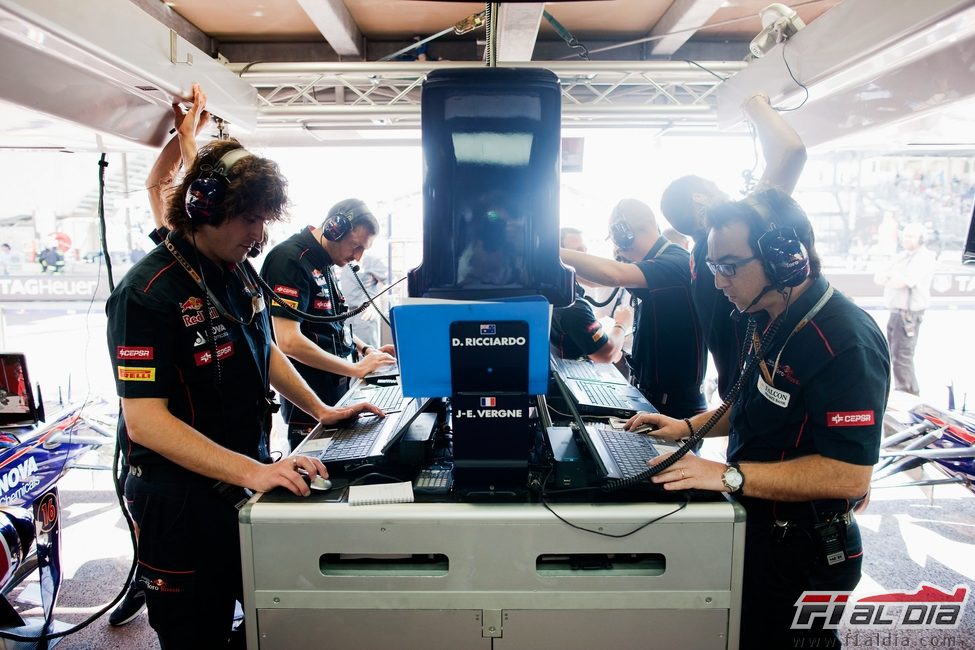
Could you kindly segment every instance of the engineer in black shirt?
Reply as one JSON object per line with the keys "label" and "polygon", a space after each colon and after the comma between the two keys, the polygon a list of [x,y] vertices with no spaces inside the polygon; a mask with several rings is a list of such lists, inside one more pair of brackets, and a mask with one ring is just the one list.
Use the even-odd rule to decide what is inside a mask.
{"label": "engineer in black shirt", "polygon": [[630,356],[631,378],[650,402],[663,413],[676,417],[687,417],[705,410],[705,401],[701,389],[704,372],[706,351],[691,300],[689,253],[662,237],[651,207],[635,199],[623,199],[613,210],[610,220],[610,233],[616,249],[615,254],[623,262],[598,257],[565,248],[561,248],[561,260],[575,268],[577,275],[598,285],[627,288],[637,300],[634,342]]}
{"label": "engineer in black shirt", "polygon": [[[676,230],[693,238],[694,246],[691,252],[691,275],[694,306],[718,374],[718,393],[723,398],[727,396],[738,374],[744,322],[731,319],[732,305],[720,290],[715,287],[714,277],[706,265],[708,228],[707,213],[709,207],[727,201],[729,197],[711,181],[697,176],[685,176],[674,181],[666,188],[661,198],[661,211]],[[806,149],[800,137],[770,105],[766,94],[756,94],[742,106],[745,114],[755,127],[757,137],[761,143],[766,164],[765,171],[752,193],[774,188],[792,194],[806,161]]]}
{"label": "engineer in black shirt", "polygon": [[[569,307],[553,309],[550,341],[554,350],[561,358],[578,359],[586,357],[597,362],[615,362],[619,359],[633,322],[633,309],[628,306],[619,306],[613,311],[614,325],[607,330],[596,317],[590,304],[585,298],[585,288],[577,282],[575,288],[575,300]],[[560,228],[560,247],[587,253],[587,249],[580,230],[568,227]]]}
{"label": "engineer in black shirt", "polygon": [[[706,262],[715,274],[715,283],[749,323],[743,353],[747,363],[740,393],[729,411],[723,412],[708,435],[728,436],[727,464],[688,454],[651,479],[669,490],[694,489],[732,493],[747,511],[740,647],[744,648],[836,647],[835,629],[792,629],[796,603],[806,591],[839,593],[852,591],[859,581],[863,551],[852,509],[867,495],[874,463],[878,461],[883,417],[888,396],[890,363],[886,341],[874,320],[822,278],[811,223],[798,205],[785,193],[770,189],[746,200],[713,207]],[[655,435],[677,440],[697,430],[718,413],[713,410],[682,421],[657,414],[641,414],[628,421],[628,429],[647,423],[656,427]]]}
{"label": "engineer in black shirt", "polygon": [[[332,267],[358,262],[373,242],[379,230],[379,222],[362,200],[346,199],[332,206],[322,226],[305,228],[273,248],[266,257],[261,274],[278,296],[272,303],[270,313],[276,341],[281,350],[292,359],[296,369],[325,403],[334,405],[348,389],[350,377],[363,377],[382,365],[394,362],[394,347],[390,344],[375,350],[354,336],[347,320],[326,323],[314,322],[286,309],[284,305],[315,316],[337,316],[349,311]],[[292,448],[300,443],[319,420],[288,400],[282,403],[282,414],[288,425],[288,438]],[[358,358],[354,363],[348,359],[355,350]]]}
{"label": "engineer in black shirt", "polygon": [[324,466],[315,458],[299,457],[270,462],[268,440],[272,387],[322,422],[333,423],[364,412],[383,413],[368,403],[342,409],[328,407],[317,397],[271,340],[270,324],[253,269],[244,262],[254,246],[263,241],[265,225],[280,218],[287,201],[285,181],[274,162],[251,154],[231,139],[204,146],[191,164],[169,207],[166,221],[172,231],[163,242],[130,269],[107,302],[108,344],[122,406],[118,440],[128,468],[124,491],[138,530],[137,581],[146,593],[150,622],[164,649],[243,647],[241,634],[231,635],[235,601],[242,598],[237,504],[247,490],[264,491],[281,487],[297,495],[310,495],[305,476],[327,475]]}

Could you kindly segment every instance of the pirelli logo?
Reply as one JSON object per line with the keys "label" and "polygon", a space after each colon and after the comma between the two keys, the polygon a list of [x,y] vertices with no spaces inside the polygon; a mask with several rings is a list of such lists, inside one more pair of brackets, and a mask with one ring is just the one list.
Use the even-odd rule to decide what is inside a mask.
{"label": "pirelli logo", "polygon": [[827,427],[833,427],[866,426],[874,425],[876,421],[874,410],[865,410],[863,411],[841,412],[828,412],[826,417]]}
{"label": "pirelli logo", "polygon": [[118,366],[118,379],[122,381],[155,381],[156,368],[152,367],[134,367]]}
{"label": "pirelli logo", "polygon": [[146,346],[117,346],[117,358],[120,360],[154,360],[154,348]]}
{"label": "pirelli logo", "polygon": [[276,296],[273,300],[274,303],[286,305],[294,309],[298,309],[298,305],[297,301],[285,299]]}

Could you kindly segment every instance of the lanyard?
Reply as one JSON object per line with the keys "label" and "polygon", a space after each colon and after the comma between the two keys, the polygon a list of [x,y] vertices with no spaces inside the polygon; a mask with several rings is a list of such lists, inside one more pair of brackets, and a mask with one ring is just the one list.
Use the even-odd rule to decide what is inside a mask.
{"label": "lanyard", "polygon": [[785,340],[776,357],[772,371],[770,374],[761,352],[760,343],[757,332],[753,330],[752,334],[753,346],[757,355],[759,356],[759,362],[763,377],[770,386],[774,386],[774,377],[777,372],[782,353],[792,337],[807,325],[823,307],[831,297],[834,291],[833,287],[830,285],[821,297],[805,315],[801,318]]}
{"label": "lanyard", "polygon": [[252,315],[246,321],[230,313],[224,307],[217,297],[204,282],[202,277],[187,261],[171,242],[171,235],[162,241],[165,247],[196,283],[207,295],[221,316],[245,326],[251,324],[257,314],[264,310],[265,306],[262,293],[247,275],[246,270],[242,272],[238,269],[239,265],[234,264],[234,273],[242,283],[243,291],[251,300]]}

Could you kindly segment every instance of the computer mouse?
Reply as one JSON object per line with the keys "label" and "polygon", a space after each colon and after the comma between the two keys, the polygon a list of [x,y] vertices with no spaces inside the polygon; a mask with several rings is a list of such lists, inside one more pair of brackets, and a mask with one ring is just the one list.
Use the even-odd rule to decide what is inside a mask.
{"label": "computer mouse", "polygon": [[309,482],[309,486],[312,490],[321,491],[327,491],[332,489],[332,482],[326,478],[317,475]]}

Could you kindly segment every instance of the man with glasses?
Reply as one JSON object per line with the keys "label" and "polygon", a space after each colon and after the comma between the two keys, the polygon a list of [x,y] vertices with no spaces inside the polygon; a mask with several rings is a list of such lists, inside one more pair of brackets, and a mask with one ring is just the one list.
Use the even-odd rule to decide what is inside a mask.
{"label": "man with glasses", "polygon": [[687,251],[662,237],[651,207],[636,199],[624,199],[617,204],[610,216],[610,236],[614,243],[616,260],[605,259],[565,248],[561,249],[561,260],[574,267],[579,276],[598,285],[627,288],[637,301],[633,349],[628,361],[631,367],[631,380],[660,412],[681,419],[705,410],[705,401],[701,388],[704,373],[706,352],[701,331],[692,305],[689,255]]}
{"label": "man with glasses", "polygon": [[802,209],[787,194],[772,189],[751,198],[712,209],[707,259],[717,286],[748,323],[746,342],[740,352],[746,368],[731,410],[713,410],[683,421],[655,414],[639,414],[626,423],[629,430],[649,423],[655,435],[676,441],[714,421],[707,435],[728,437],[727,464],[688,454],[651,478],[668,490],[696,489],[730,493],[746,510],[740,648],[840,647],[834,630],[824,629],[822,617],[801,623],[795,606],[807,591],[841,594],[852,591],[860,579],[863,548],[853,509],[865,498],[878,457],[889,384],[890,361],[884,337],[873,318],[832,287],[822,275],[811,224]]}
{"label": "man with glasses", "polygon": [[[260,274],[277,294],[270,311],[276,342],[316,393],[327,404],[334,405],[348,389],[350,377],[363,377],[379,367],[395,361],[392,344],[375,349],[353,336],[347,321],[320,323],[305,319],[294,311],[320,316],[339,316],[349,310],[332,268],[359,261],[372,244],[379,230],[379,222],[362,200],[347,199],[334,204],[320,227],[307,227],[273,248],[265,260]],[[288,426],[288,440],[293,450],[317,423],[315,419],[285,399],[282,405],[282,414]],[[348,360],[355,350],[359,361]]]}
{"label": "man with glasses", "polygon": [[[679,232],[691,236],[694,241],[691,260],[692,289],[695,309],[718,374],[718,391],[723,399],[728,393],[739,371],[738,355],[742,342],[742,324],[729,318],[733,310],[732,306],[720,291],[715,288],[713,275],[703,264],[707,251],[706,241],[708,232],[707,212],[709,207],[728,200],[728,196],[711,181],[697,176],[685,176],[674,181],[666,188],[661,198],[661,209],[664,216]],[[806,162],[806,149],[800,137],[771,106],[766,94],[756,94],[744,103],[743,110],[754,126],[757,137],[762,146],[766,168],[753,193],[766,189],[775,188],[791,194]]]}

